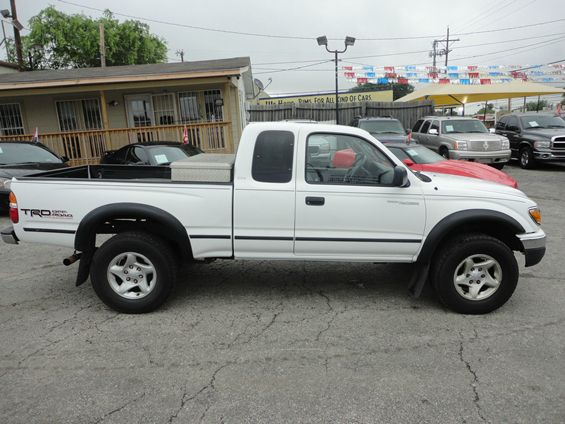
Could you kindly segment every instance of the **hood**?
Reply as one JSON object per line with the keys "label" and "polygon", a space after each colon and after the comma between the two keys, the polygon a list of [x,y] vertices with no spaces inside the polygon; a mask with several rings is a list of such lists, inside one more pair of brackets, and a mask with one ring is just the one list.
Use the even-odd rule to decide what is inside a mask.
{"label": "hood", "polygon": [[454,134],[444,134],[444,136],[455,140],[464,141],[503,141],[507,138],[497,134],[487,133],[456,133]]}
{"label": "hood", "polygon": [[531,128],[523,130],[523,134],[525,134],[541,138],[547,138],[549,139],[555,136],[565,136],[565,128],[553,128],[541,129]]}
{"label": "hood", "polygon": [[[431,193],[445,195],[449,195],[479,198],[486,198],[490,197],[497,198],[503,197],[523,200],[527,200],[533,204],[523,192],[510,186],[496,183],[482,179],[472,178],[460,176],[430,172],[423,172],[433,180],[429,183],[425,185]],[[434,190],[435,186],[439,190]]]}
{"label": "hood", "polygon": [[407,135],[403,134],[387,134],[371,133],[372,136],[382,143],[386,144],[387,143],[403,143],[407,140]]}
{"label": "hood", "polygon": [[455,175],[481,179],[507,185],[515,188],[517,187],[517,183],[515,179],[503,172],[487,165],[475,162],[456,160],[446,160],[431,164],[419,165],[420,168],[424,171]]}
{"label": "hood", "polygon": [[0,165],[0,178],[8,178],[24,176],[32,175],[41,172],[60,168],[67,167],[67,164],[63,163],[33,163],[29,164],[16,164]]}

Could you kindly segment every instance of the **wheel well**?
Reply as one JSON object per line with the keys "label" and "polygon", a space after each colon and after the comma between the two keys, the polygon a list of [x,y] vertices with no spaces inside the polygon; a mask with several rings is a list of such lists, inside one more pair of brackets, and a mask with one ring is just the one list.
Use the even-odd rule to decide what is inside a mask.
{"label": "wheel well", "polygon": [[[179,262],[188,259],[193,259],[192,249],[189,239],[187,244],[181,242],[171,229],[170,226],[152,218],[136,217],[132,218],[116,217],[108,217],[93,228],[94,236],[92,243],[96,243],[96,235],[105,234],[117,234],[132,231],[141,231],[152,234],[166,241],[172,248]],[[187,254],[182,254],[188,250]]]}
{"label": "wheel well", "polygon": [[498,221],[480,221],[478,222],[468,222],[454,227],[439,240],[434,251],[436,251],[448,243],[454,238],[463,234],[476,233],[486,234],[499,240],[508,246],[512,251],[522,251],[523,249],[521,242],[516,236],[516,230],[509,224]]}

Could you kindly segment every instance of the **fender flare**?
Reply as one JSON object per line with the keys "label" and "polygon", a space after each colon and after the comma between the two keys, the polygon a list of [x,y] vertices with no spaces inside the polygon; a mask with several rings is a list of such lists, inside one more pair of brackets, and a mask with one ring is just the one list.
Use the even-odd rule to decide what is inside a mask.
{"label": "fender flare", "polygon": [[480,222],[499,225],[511,230],[516,234],[523,233],[526,231],[521,224],[513,218],[501,212],[489,210],[477,209],[471,209],[453,213],[439,221],[430,232],[426,238],[418,256],[415,269],[409,285],[409,291],[413,297],[419,297],[428,278],[428,274],[431,263],[432,257],[438,247],[458,226]]}
{"label": "fender flare", "polygon": [[187,260],[191,260],[191,247],[189,237],[185,228],[178,219],[171,214],[159,208],[148,205],[133,203],[114,203],[96,208],[83,217],[77,229],[75,237],[74,246],[76,251],[82,252],[82,256],[80,261],[76,284],[77,286],[83,283],[87,279],[93,255],[96,249],[95,246],[96,228],[109,219],[149,219],[162,225],[167,231],[166,238],[174,244],[183,259]]}

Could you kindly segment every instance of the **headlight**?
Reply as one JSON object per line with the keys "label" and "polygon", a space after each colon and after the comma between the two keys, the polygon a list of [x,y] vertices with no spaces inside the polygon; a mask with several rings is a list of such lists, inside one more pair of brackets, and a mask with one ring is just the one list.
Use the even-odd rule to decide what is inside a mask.
{"label": "headlight", "polygon": [[550,142],[548,141],[535,141],[534,143],[534,147],[537,148],[549,148],[550,146]]}
{"label": "headlight", "polygon": [[467,142],[465,141],[456,141],[455,144],[455,149],[458,150],[467,150]]}
{"label": "headlight", "polygon": [[540,207],[533,207],[529,209],[529,214],[532,219],[539,225],[541,225],[541,212],[539,208]]}
{"label": "headlight", "polygon": [[508,139],[502,139],[501,148],[505,150],[506,150],[510,148],[510,144]]}

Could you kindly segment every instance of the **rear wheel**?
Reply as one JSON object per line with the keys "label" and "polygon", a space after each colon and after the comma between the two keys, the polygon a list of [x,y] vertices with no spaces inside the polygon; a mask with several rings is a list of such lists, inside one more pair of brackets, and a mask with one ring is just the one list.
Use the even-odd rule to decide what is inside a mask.
{"label": "rear wheel", "polygon": [[467,314],[482,314],[490,312],[502,306],[512,296],[518,281],[518,266],[512,250],[499,240],[484,234],[467,234],[455,238],[441,249],[432,270],[432,280],[440,301],[447,307],[456,312]]}
{"label": "rear wheel", "polygon": [[531,148],[529,147],[523,147],[520,151],[519,158],[519,162],[521,167],[525,169],[530,169],[534,168],[535,164],[535,161],[533,153]]}
{"label": "rear wheel", "polygon": [[143,232],[126,232],[117,235],[105,242],[96,252],[93,258],[90,274],[92,285],[99,298],[108,306],[120,312],[131,313],[143,313],[152,311],[166,301],[174,284],[177,266],[172,249],[164,240],[151,234]]}

